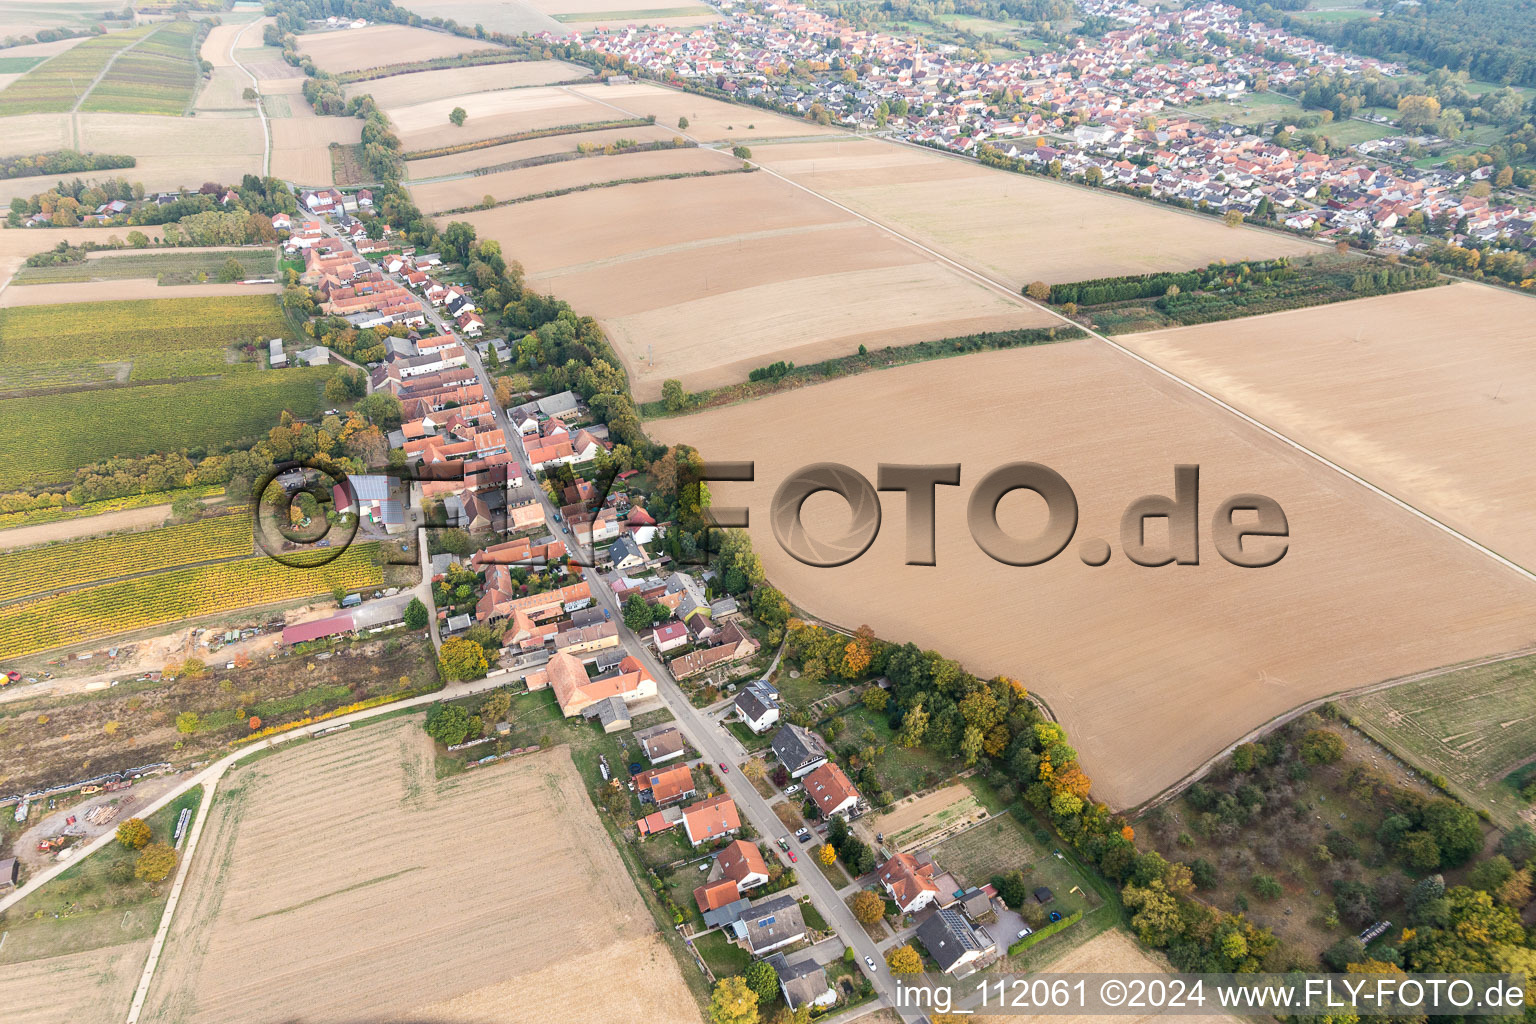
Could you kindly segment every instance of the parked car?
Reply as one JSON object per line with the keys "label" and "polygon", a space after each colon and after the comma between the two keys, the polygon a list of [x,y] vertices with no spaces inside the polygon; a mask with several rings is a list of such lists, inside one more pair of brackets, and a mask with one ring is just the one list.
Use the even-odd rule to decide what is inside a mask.
{"label": "parked car", "polygon": [[877,965],[873,958],[867,956],[864,958],[867,966],[870,972],[874,973],[878,971]]}
{"label": "parked car", "polygon": [[789,860],[793,863],[797,863],[798,859],[796,853],[791,849],[788,853]]}
{"label": "parked car", "polygon": [[803,830],[797,833],[797,838],[802,844],[806,844],[810,842],[812,838],[808,830]]}
{"label": "parked car", "polygon": [[798,784],[794,784],[787,787],[784,791],[785,795],[790,796],[794,795],[801,791],[802,787]]}
{"label": "parked car", "polygon": [[1033,933],[1033,928],[1026,925],[1017,933],[1017,938],[1021,939]]}
{"label": "parked car", "polygon": [[719,766],[723,774],[724,773],[729,773],[730,769],[726,762],[720,762]]}

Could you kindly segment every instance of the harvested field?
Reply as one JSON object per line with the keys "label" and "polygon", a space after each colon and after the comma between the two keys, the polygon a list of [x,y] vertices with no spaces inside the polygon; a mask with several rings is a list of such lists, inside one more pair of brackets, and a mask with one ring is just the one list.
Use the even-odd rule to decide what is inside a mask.
{"label": "harvested field", "polygon": [[[590,122],[609,121],[621,116],[611,108],[576,94],[567,87],[552,86],[452,95],[385,110],[395,125],[406,152],[449,146],[488,139],[523,131]],[[456,107],[463,107],[467,114],[466,124],[457,128],[448,121],[449,113]]]}
{"label": "harvested field", "polygon": [[[1536,626],[1536,585],[1099,342],[1079,341],[915,365],[843,380],[650,426],[658,441],[697,443],[711,460],[756,459],[756,484],[713,483],[716,504],[751,507],[754,538],[770,577],[810,613],[843,624],[868,622],[882,637],[955,652],[978,675],[1009,674],[1043,697],[1067,728],[1101,799],[1122,808],[1150,797],[1254,727],[1308,699],[1528,644]],[[998,465],[1019,459],[1044,463],[1070,481],[1080,508],[1077,538],[1105,538],[1118,549],[1120,514],[1137,496],[1171,493],[1174,464],[1198,464],[1205,516],[1230,494],[1259,492],[1274,498],[1288,515],[1291,542],[1283,560],[1263,570],[1238,569],[1219,557],[1206,537],[1200,565],[1147,569],[1121,557],[1098,569],[1085,566],[1076,547],[1032,569],[1007,567],[983,554],[963,528],[969,487]],[[888,525],[864,556],[838,569],[813,569],[789,557],[773,538],[766,512],[777,484],[808,461],[842,461],[873,479],[877,462],[942,463],[968,458],[962,488],[939,488],[937,568],[907,567],[899,497],[888,500]],[[805,503],[806,529],[814,536],[839,536],[848,519],[845,504],[823,493]],[[1043,522],[1039,502],[1011,496],[999,506],[999,525],[1012,536],[1037,537]],[[969,410],[964,441],[935,426],[930,412],[960,404]],[[1030,624],[1022,630],[996,630],[997,621]]]}
{"label": "harvested field", "polygon": [[106,283],[96,282],[35,285],[13,285],[0,294],[0,308],[82,302],[132,300],[148,297],[159,298],[198,298],[220,296],[244,296],[262,294],[276,294],[282,289],[277,283],[248,285],[212,282],[203,284],[158,285],[154,278],[117,280]]}
{"label": "harvested field", "polygon": [[489,30],[517,34],[525,32],[535,34],[545,31],[561,33],[569,30],[543,13],[527,0],[412,0],[410,10],[425,17],[439,17],[453,20],[466,25],[482,24]]}
{"label": "harvested field", "polygon": [[[179,118],[132,114],[82,113],[78,115],[82,150],[135,155],[138,161],[136,168],[81,175],[88,180],[122,177],[143,184],[148,191],[186,186],[194,189],[203,181],[237,182],[245,173],[260,173],[263,147],[260,119],[250,117],[217,117]],[[195,167],[188,162],[187,153],[199,154]]]}
{"label": "harvested field", "polygon": [[1536,658],[1527,658],[1454,671],[1427,680],[1405,684],[1349,700],[1344,704],[1351,721],[1423,772],[1444,776],[1472,806],[1485,808],[1506,828],[1531,815],[1530,801],[1521,798],[1518,791],[1532,779],[1529,771],[1519,773],[1518,783],[1511,785],[1510,773],[1531,764],[1536,747]]}
{"label": "harvested field", "polygon": [[595,84],[569,87],[570,91],[605,106],[609,112],[616,108],[635,116],[655,115],[659,126],[675,127],[681,115],[689,119],[688,135],[701,142],[735,142],[805,136],[840,135],[841,130],[816,125],[812,122],[790,118],[758,108],[738,105],[641,82],[633,82],[628,84],[609,86]]}
{"label": "harvested field", "polygon": [[526,260],[530,280],[600,319],[629,370],[633,391],[641,401],[657,397],[663,380],[676,377],[691,391],[744,380],[751,369],[783,358],[805,363],[869,348],[1054,322],[1038,309],[985,287],[808,194],[762,173],[622,186],[465,215],[485,237],[546,239]]}
{"label": "harvested field", "polygon": [[407,172],[413,181],[471,172],[478,169],[550,154],[574,152],[579,144],[589,144],[600,148],[621,139],[628,139],[638,142],[667,141],[677,136],[676,130],[646,125],[556,135],[476,149],[447,156],[414,160],[407,163]]}
{"label": "harvested field", "polygon": [[274,176],[312,186],[333,184],[333,173],[329,147],[332,142],[342,145],[353,145],[360,141],[362,122],[356,118],[325,117],[273,118],[271,125],[273,135],[272,172]]}
{"label": "harvested field", "polygon": [[[742,379],[750,369],[782,357],[802,362],[853,351],[862,342],[873,345],[942,337],[979,329],[1044,324],[1039,312],[979,287],[819,201],[759,174],[705,180],[651,183],[553,199],[468,216],[489,237],[549,237],[529,266],[530,278],[602,319],[631,372],[637,397],[655,397],[664,378],[676,376],[693,390]],[[556,224],[582,224],[583,230],[550,237]],[[732,324],[731,347],[720,346],[720,324]],[[655,363],[643,365],[649,351]]]}
{"label": "harvested field", "polygon": [[[146,1006],[146,1018],[166,1022],[385,1019],[541,1022],[556,1014],[584,1024],[625,1019],[698,1022],[698,1011],[614,847],[598,820],[566,747],[554,748],[504,765],[436,781],[431,742],[413,715],[305,745],[232,772],[217,798]],[[341,833],[351,836],[346,858],[293,858],[294,847],[319,848]],[[607,981],[571,1001],[571,979],[600,972]],[[385,906],[393,919],[415,921],[410,929],[379,929],[378,915]],[[443,831],[444,820],[475,821],[475,829]],[[485,880],[511,874],[518,884],[486,886]],[[383,975],[364,968],[383,961],[396,966]]]}
{"label": "harvested field", "polygon": [[1317,251],[1301,239],[1246,228],[1230,229],[1216,219],[1139,200],[989,168],[967,160],[874,140],[846,140],[824,143],[753,147],[753,159],[1016,289],[1036,279],[1057,284],[1104,276],[1187,269],[1217,260],[1271,257]]}
{"label": "harvested field", "polygon": [[376,24],[363,28],[304,33],[298,36],[299,49],[321,69],[334,73],[359,70],[394,63],[400,63],[450,56],[492,48],[487,42],[409,26]]}
{"label": "harvested field", "polygon": [[251,81],[240,69],[232,67],[220,67],[215,69],[210,79],[203,84],[196,101],[195,108],[200,115],[215,112],[238,116],[256,116],[256,102],[243,99],[244,89],[251,87]]}
{"label": "harvested field", "polygon": [[[38,113],[5,117],[3,123],[6,131],[0,137],[0,154],[6,156],[47,152],[63,148],[71,148],[69,119],[67,115],[54,113]],[[42,182],[49,186],[55,183],[46,176],[35,176],[27,178],[7,179],[2,184],[25,183],[34,186],[27,195],[40,190]]]}
{"label": "harvested field", "polygon": [[1499,289],[1464,282],[1447,287],[1360,300],[1216,324],[1126,336],[1122,343],[1520,564],[1536,570],[1536,534],[1529,528],[1536,511],[1536,461],[1531,460],[1529,440],[1536,425],[1536,350],[1530,344],[1536,301]]}
{"label": "harvested field", "polygon": [[921,796],[902,800],[890,810],[880,814],[864,824],[865,828],[885,835],[887,844],[894,849],[905,850],[924,845],[938,833],[971,820],[986,816],[970,789],[962,783],[955,783]]}
{"label": "harvested field", "polygon": [[662,0],[653,6],[634,0],[530,0],[532,5],[567,29],[580,29],[595,25],[618,26],[632,24],[656,25],[669,27],[707,24],[719,20],[719,13],[705,4],[688,0]]}
{"label": "harvested field", "polygon": [[126,1015],[151,945],[147,939],[100,949],[0,966],[0,1005],[6,1006],[7,1024],[49,1024],[64,1019],[79,1024],[119,1024]]}
{"label": "harvested field", "polygon": [[[77,30],[100,24],[101,5],[91,0],[0,0],[0,24],[5,25],[5,34],[14,36],[31,35],[42,29],[60,28]],[[58,45],[45,43],[7,50],[6,55],[23,51],[35,52],[34,47]],[[79,43],[81,39],[69,39],[67,43]]]}
{"label": "harvested field", "polygon": [[371,94],[379,106],[386,109],[416,103],[423,97],[447,93],[462,94],[544,85],[590,76],[590,70],[582,66],[556,60],[544,61],[527,61],[416,72],[349,84],[343,89],[348,98],[363,94]]}
{"label": "harvested field", "polygon": [[698,172],[731,170],[740,166],[740,161],[714,150],[692,148],[592,157],[433,183],[413,185],[411,190],[417,204],[425,212],[438,213],[477,204],[488,194],[501,201],[542,194],[552,191],[626,179]]}

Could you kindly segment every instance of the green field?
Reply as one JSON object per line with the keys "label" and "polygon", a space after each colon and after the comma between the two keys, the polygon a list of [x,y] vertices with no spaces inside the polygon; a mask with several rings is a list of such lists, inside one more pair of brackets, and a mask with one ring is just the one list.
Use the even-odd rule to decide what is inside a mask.
{"label": "green field", "polygon": [[37,66],[0,92],[0,116],[31,113],[72,111],[84,92],[116,54],[148,36],[156,26],[142,26],[88,39]]}
{"label": "green field", "polygon": [[1352,723],[1422,772],[1443,777],[1471,806],[1486,809],[1500,825],[1512,825],[1527,805],[1505,778],[1536,757],[1536,656],[1493,665],[1454,671],[1424,681],[1401,685],[1342,702]]}
{"label": "green field", "polygon": [[229,258],[234,257],[251,277],[274,277],[276,270],[276,250],[262,247],[225,251],[182,251],[173,249],[112,254],[71,264],[40,267],[21,267],[12,281],[18,285],[48,284],[154,278],[162,285],[195,283],[200,273],[215,281]]}
{"label": "green field", "polygon": [[173,299],[153,299],[113,302],[14,307],[0,310],[0,365],[120,359],[160,352],[225,348],[238,341],[252,341],[279,336],[286,326],[275,295]]}
{"label": "green field", "polygon": [[82,586],[120,577],[154,572],[197,563],[254,554],[253,523],[248,508],[200,521],[129,534],[103,536],[6,553],[0,564],[0,599],[8,601],[60,589]]}
{"label": "green field", "polygon": [[210,450],[251,442],[266,436],[284,410],[299,418],[314,418],[322,408],[322,386],[338,368],[329,366],[248,373],[172,384],[153,384],[0,400],[0,490],[66,482],[79,467],[111,458],[191,449]]}
{"label": "green field", "polygon": [[122,53],[80,106],[83,111],[155,114],[181,116],[190,106],[198,83],[199,67],[195,48],[197,27],[193,22],[165,22],[130,51]]}
{"label": "green field", "polygon": [[46,58],[40,57],[0,57],[0,74],[20,74],[28,71],[42,62]]}
{"label": "green field", "polygon": [[382,568],[372,562],[376,544],[360,544],[349,547],[333,561],[321,567],[291,567],[263,555],[209,566],[176,569],[142,578],[98,585],[0,608],[0,660],[152,626],[242,608],[329,593],[339,587],[351,590],[377,586],[383,582]]}

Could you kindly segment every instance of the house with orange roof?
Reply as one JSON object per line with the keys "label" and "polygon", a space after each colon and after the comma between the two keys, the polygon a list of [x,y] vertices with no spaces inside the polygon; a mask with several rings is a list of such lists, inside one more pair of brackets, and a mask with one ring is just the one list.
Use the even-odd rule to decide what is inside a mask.
{"label": "house with orange roof", "polygon": [[736,805],[729,796],[721,795],[684,807],[683,824],[691,845],[695,847],[733,835],[740,829],[741,823]]}
{"label": "house with orange roof", "polygon": [[927,863],[921,863],[912,854],[898,853],[877,869],[877,875],[883,888],[904,914],[913,913],[926,907],[938,900],[941,892],[933,880],[935,866],[930,859]]}
{"label": "house with orange roof", "polygon": [[805,791],[815,802],[823,817],[828,818],[835,814],[848,818],[858,805],[859,794],[844,772],[836,763],[828,762],[809,773],[804,780]]}
{"label": "house with orange roof", "polygon": [[568,653],[556,652],[544,666],[526,676],[526,687],[531,691],[548,687],[552,689],[564,715],[572,718],[592,705],[615,696],[627,703],[655,696],[657,692],[656,683],[638,660],[630,656],[621,661],[617,672],[604,676],[589,678],[581,661]]}
{"label": "house with orange roof", "polygon": [[696,792],[691,769],[685,763],[668,768],[643,771],[633,777],[637,794],[648,794],[658,808],[693,796]]}
{"label": "house with orange roof", "polygon": [[758,846],[747,840],[737,839],[718,853],[715,859],[720,868],[722,875],[735,883],[739,891],[745,891],[769,882],[768,866]]}

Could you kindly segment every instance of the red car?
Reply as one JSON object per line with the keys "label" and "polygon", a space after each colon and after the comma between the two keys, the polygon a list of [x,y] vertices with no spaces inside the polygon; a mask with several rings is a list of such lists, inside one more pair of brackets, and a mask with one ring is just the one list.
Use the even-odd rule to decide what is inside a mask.
{"label": "red car", "polygon": [[730,770],[728,764],[724,762],[720,762],[719,766],[723,774],[724,773],[729,773]]}
{"label": "red car", "polygon": [[798,859],[796,853],[792,850],[788,851],[788,856],[792,863],[796,863]]}

